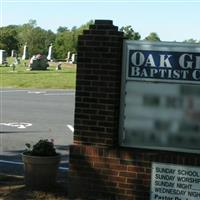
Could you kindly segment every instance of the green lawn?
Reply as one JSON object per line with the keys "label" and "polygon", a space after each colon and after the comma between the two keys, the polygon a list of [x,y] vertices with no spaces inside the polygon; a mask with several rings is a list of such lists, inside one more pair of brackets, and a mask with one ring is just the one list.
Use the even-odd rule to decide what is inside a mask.
{"label": "green lawn", "polygon": [[[31,71],[27,70],[27,66],[26,68],[23,61],[21,64],[17,65],[14,71],[13,71],[12,67],[8,67],[1,65],[0,66],[0,87],[3,88],[41,88],[68,89],[74,89],[75,87],[76,70],[76,66],[74,65],[63,63],[62,66],[62,70],[56,71],[56,64],[54,63],[50,63],[50,68],[49,66],[48,70],[42,71]],[[9,65],[13,62],[11,57],[8,60]]]}

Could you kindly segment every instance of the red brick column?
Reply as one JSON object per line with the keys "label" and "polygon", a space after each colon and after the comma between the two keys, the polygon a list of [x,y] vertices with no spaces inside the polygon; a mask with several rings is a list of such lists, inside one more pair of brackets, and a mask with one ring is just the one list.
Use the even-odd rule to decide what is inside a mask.
{"label": "red brick column", "polygon": [[74,138],[76,143],[108,146],[112,146],[117,143],[117,137],[119,110],[120,87],[121,73],[121,66],[122,48],[123,36],[122,32],[118,32],[118,27],[112,25],[112,21],[95,20],[95,25],[90,26],[90,30],[85,30],[83,35],[79,37],[78,48],[77,73],[76,101],[75,118],[75,136]]}
{"label": "red brick column", "polygon": [[147,200],[149,200],[150,192],[151,166],[152,162],[159,162],[179,164],[200,165],[200,156],[190,154],[155,151],[130,148],[123,148],[118,145],[118,131],[119,117],[120,95],[121,84],[122,52],[123,34],[118,31],[118,27],[112,25],[112,21],[106,20],[96,20],[94,25],[91,25],[89,30],[85,30],[83,35],[79,37],[78,46],[77,73],[75,116],[75,127],[74,140],[75,144],[70,147],[69,193],[72,198],[93,199]]}

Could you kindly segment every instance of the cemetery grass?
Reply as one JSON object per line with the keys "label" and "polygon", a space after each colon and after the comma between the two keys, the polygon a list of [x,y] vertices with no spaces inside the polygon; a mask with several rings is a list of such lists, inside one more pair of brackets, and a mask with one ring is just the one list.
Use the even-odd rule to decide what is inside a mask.
{"label": "cemetery grass", "polygon": [[[15,70],[13,70],[13,68],[9,66],[12,62],[12,58],[8,58],[8,65],[7,67],[2,65],[0,65],[0,87],[3,88],[21,88],[52,89],[74,89],[75,87],[76,69],[76,65],[69,64],[65,63],[62,64],[62,70],[56,70],[56,63],[50,63],[49,62],[50,66],[47,71],[46,69],[45,71],[40,70],[36,71],[37,70],[31,71],[27,70],[27,66],[26,68],[24,62],[16,66]],[[25,62],[28,63],[28,61]]]}

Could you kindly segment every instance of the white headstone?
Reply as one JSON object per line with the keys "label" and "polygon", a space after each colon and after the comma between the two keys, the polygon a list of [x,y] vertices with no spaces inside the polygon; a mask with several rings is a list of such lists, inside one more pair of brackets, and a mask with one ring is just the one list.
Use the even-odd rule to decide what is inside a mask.
{"label": "white headstone", "polygon": [[28,51],[27,42],[24,46],[22,58],[22,60],[25,60],[29,58],[28,53]]}
{"label": "white headstone", "polygon": [[75,54],[72,54],[71,61],[71,63],[75,64],[77,59],[77,54],[73,53]]}
{"label": "white headstone", "polygon": [[47,60],[50,61],[52,60],[52,42],[49,47],[48,52]]}
{"label": "white headstone", "polygon": [[15,57],[14,62],[15,66],[16,65],[20,64],[20,62],[19,58]]}
{"label": "white headstone", "polygon": [[70,61],[71,53],[72,52],[68,51],[66,61],[68,64]]}
{"label": "white headstone", "polygon": [[62,68],[61,67],[62,63],[60,61],[57,65],[56,70],[61,70]]}
{"label": "white headstone", "polygon": [[0,64],[6,64],[7,62],[6,57],[7,59],[6,52],[5,50],[4,50],[0,50]]}
{"label": "white headstone", "polygon": [[11,53],[11,57],[16,57],[16,50],[12,50]]}

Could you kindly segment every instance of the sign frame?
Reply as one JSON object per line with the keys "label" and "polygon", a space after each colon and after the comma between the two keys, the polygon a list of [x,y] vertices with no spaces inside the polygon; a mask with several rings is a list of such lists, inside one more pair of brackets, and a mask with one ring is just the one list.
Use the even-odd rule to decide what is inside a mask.
{"label": "sign frame", "polygon": [[197,85],[198,83],[199,87],[200,87],[200,80],[199,83],[195,82],[197,81],[192,81],[186,82],[175,80],[167,80],[149,79],[141,78],[143,79],[138,78],[136,79],[128,77],[128,72],[129,52],[130,50],[157,51],[170,51],[175,52],[196,53],[200,53],[200,45],[198,44],[185,43],[173,42],[156,42],[140,41],[136,41],[124,40],[123,47],[122,67],[121,86],[120,112],[119,123],[119,145],[123,147],[138,148],[142,149],[161,150],[180,152],[192,153],[196,153],[199,154],[200,152],[200,148],[199,150],[195,149],[183,148],[152,146],[151,147],[140,145],[134,145],[126,144],[126,142],[124,142],[126,138],[126,131],[124,127],[124,121],[126,120],[124,115],[125,107],[125,103],[126,87],[125,89],[127,81],[142,82],[159,83],[184,84]]}

